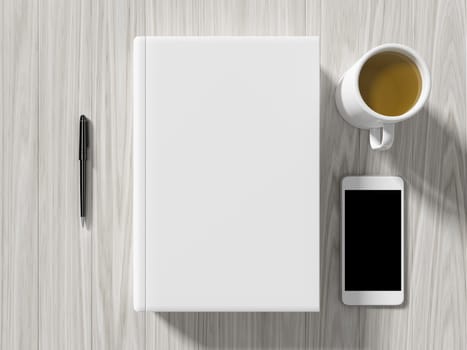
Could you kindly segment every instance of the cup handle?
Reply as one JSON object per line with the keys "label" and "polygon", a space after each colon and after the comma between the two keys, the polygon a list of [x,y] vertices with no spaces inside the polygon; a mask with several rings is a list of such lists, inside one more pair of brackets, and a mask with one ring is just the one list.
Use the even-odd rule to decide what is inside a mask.
{"label": "cup handle", "polygon": [[394,124],[386,124],[382,126],[384,127],[370,129],[369,137],[370,141],[371,148],[374,150],[385,150],[389,149],[392,145],[394,137]]}

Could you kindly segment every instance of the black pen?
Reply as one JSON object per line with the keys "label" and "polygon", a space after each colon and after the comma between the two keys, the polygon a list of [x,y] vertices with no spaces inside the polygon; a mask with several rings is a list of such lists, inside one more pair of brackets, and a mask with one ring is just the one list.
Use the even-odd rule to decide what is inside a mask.
{"label": "black pen", "polygon": [[79,150],[80,172],[80,217],[83,218],[82,221],[86,215],[86,171],[87,149],[89,146],[88,119],[82,114],[80,118],[79,137]]}

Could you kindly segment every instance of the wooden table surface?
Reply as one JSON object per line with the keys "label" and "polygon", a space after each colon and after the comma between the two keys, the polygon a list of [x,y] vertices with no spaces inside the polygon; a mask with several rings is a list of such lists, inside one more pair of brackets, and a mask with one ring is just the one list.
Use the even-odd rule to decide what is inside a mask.
{"label": "wooden table surface", "polygon": [[[466,156],[467,149],[466,100],[466,4],[464,0],[259,0],[255,1],[201,0],[192,1],[146,0],[69,0],[1,0],[1,91],[0,212],[1,234],[0,259],[0,349],[315,349],[467,349],[467,323]],[[132,307],[132,42],[135,35],[320,35],[321,41],[321,313],[135,313]],[[407,197],[406,229],[407,303],[395,308],[345,307],[339,300],[340,229],[339,180],[349,174],[399,175],[406,179]],[[415,48],[426,60],[432,73],[432,92],[426,107],[418,116],[396,126],[396,142],[390,151],[377,153],[368,148],[368,133],[347,125],[336,112],[333,94],[338,77],[367,50],[384,42],[399,42]],[[92,201],[88,224],[82,229],[79,218],[78,116],[85,113],[92,121]]]}

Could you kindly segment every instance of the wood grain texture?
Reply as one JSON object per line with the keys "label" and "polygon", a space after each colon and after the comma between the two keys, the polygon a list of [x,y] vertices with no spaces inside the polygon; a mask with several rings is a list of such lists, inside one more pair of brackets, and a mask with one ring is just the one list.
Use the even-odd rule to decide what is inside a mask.
{"label": "wood grain texture", "polygon": [[459,0],[437,1],[417,1],[414,6],[415,18],[414,45],[426,59],[432,73],[432,89],[427,109],[413,122],[417,124],[416,138],[412,147],[412,163],[408,170],[411,174],[412,201],[409,205],[413,226],[410,232],[412,242],[410,254],[412,261],[409,286],[411,291],[408,309],[411,332],[408,347],[431,349],[465,349],[467,342],[466,315],[466,233],[466,139],[466,85],[465,2]]}
{"label": "wood grain texture", "polygon": [[[158,0],[116,1],[1,0],[0,115],[1,138],[0,209],[1,238],[0,257],[0,349],[9,349],[346,349],[465,349],[467,345],[467,192],[463,189],[467,182],[466,37],[466,0],[359,1],[319,0]],[[138,34],[159,35],[321,35],[321,313],[134,313],[132,303],[132,39]],[[345,307],[340,300],[340,178],[352,174],[398,175],[405,178],[407,189],[406,241],[407,303],[400,308],[367,308]],[[433,88],[427,107],[417,116],[397,126],[394,147],[387,152],[374,152],[368,148],[368,132],[355,129],[340,119],[334,104],[334,91],[338,78],[368,49],[384,42],[400,42],[413,47],[425,58],[431,70]],[[91,118],[92,150],[90,164],[89,215],[87,226],[81,227],[78,215],[77,117],[83,113]]]}
{"label": "wood grain texture", "polygon": [[79,181],[78,136],[79,117],[81,113],[90,116],[91,106],[91,68],[90,64],[91,42],[90,32],[91,22],[91,1],[87,0],[68,2],[53,0],[40,0],[39,5],[39,78],[39,215],[39,349],[91,349],[91,233],[85,226],[81,227],[79,215]]}
{"label": "wood grain texture", "polygon": [[2,83],[3,87],[2,108],[2,175],[1,272],[2,287],[1,296],[1,349],[27,349],[36,348],[38,343],[38,205],[38,113],[38,88],[37,83],[38,65],[37,4],[31,1],[20,0],[2,2]]}
{"label": "wood grain texture", "polygon": [[92,3],[92,62],[93,66],[92,111],[94,124],[95,168],[96,173],[95,180],[94,203],[96,207],[92,223],[93,245],[92,260],[92,349],[142,349],[145,345],[145,313],[134,313],[132,291],[132,152],[132,58],[133,38],[144,31],[144,3],[140,1],[120,1],[104,0]]}
{"label": "wood grain texture", "polygon": [[[3,181],[6,171],[0,171],[0,240],[1,244],[0,249],[0,320],[0,348],[3,343],[3,303],[3,257],[4,253],[3,244],[3,232],[4,228],[3,213],[4,197],[3,186]],[[4,82],[4,57],[3,53],[0,57],[0,131],[2,136],[2,140],[0,140],[0,144],[2,148],[0,152],[0,164],[4,164],[3,160],[4,158],[3,151],[5,138],[3,133],[4,127],[4,116],[6,111],[4,107],[4,92],[6,89]],[[0,26],[0,47],[4,48],[4,27],[3,16],[2,19],[2,23]],[[0,13],[4,14],[4,3],[3,0],[0,4]]]}

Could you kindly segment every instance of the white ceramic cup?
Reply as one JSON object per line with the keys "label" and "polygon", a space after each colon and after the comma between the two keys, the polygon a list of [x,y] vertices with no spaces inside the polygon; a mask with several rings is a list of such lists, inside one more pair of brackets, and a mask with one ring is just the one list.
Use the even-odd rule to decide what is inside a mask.
{"label": "white ceramic cup", "polygon": [[[431,83],[430,74],[426,64],[420,56],[412,49],[406,46],[399,44],[385,44],[374,48],[361,57],[342,77],[337,87],[335,96],[336,104],[340,114],[347,122],[356,127],[370,130],[369,136],[371,148],[375,150],[385,150],[390,148],[393,142],[394,136],[394,124],[410,118],[420,111],[427,100],[430,90]],[[421,91],[418,99],[411,109],[399,116],[385,116],[371,109],[365,102],[360,94],[359,85],[359,78],[361,70],[366,61],[373,56],[383,52],[395,52],[403,55],[411,59],[417,66],[421,76]]]}

